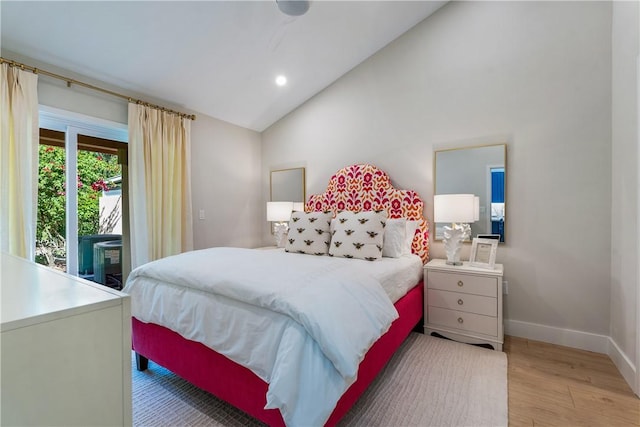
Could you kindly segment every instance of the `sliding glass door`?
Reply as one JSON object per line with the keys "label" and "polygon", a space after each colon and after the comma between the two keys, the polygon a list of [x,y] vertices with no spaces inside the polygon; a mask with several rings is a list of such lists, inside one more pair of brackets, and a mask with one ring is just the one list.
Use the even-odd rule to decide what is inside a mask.
{"label": "sliding glass door", "polygon": [[128,254],[127,158],[126,130],[105,128],[82,124],[78,126],[56,117],[52,120],[45,114],[45,120],[41,120],[39,160],[38,205],[36,245],[36,262],[115,288],[121,288],[123,280],[123,264],[128,268],[127,258]]}

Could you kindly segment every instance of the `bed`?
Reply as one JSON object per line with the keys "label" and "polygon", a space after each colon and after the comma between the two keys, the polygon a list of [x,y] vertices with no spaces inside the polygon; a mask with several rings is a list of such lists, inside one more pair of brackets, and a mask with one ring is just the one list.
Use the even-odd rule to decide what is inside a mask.
{"label": "bed", "polygon": [[[423,316],[422,264],[428,260],[428,225],[423,216],[423,203],[415,191],[394,189],[386,172],[367,164],[358,164],[341,169],[332,176],[324,193],[310,196],[305,206],[306,216],[329,215],[331,226],[340,229],[339,218],[345,211],[366,215],[381,212],[388,219],[414,223],[408,241],[412,253],[389,259],[350,259],[351,255],[329,257],[295,253],[294,232],[304,229],[293,225],[286,250],[269,251],[234,248],[217,248],[180,255],[153,267],[143,266],[133,272],[125,290],[132,294],[132,337],[138,370],[147,369],[149,359],[167,368],[179,376],[270,425],[335,425],[356,401]],[[268,292],[251,283],[257,271],[269,285]],[[232,264],[234,259],[242,259],[244,264],[236,273],[219,267]],[[323,304],[330,307],[329,320],[321,316]],[[229,341],[227,335],[244,337],[241,343]],[[318,288],[329,289],[333,299],[319,293]],[[158,289],[168,290],[167,296],[158,297]],[[215,273],[215,284],[203,283]],[[315,393],[315,403],[306,402],[311,393]],[[267,349],[266,342],[276,344],[277,349]],[[359,302],[353,306],[346,304],[351,300]],[[229,284],[232,277],[240,283]],[[217,294],[212,299],[209,290]]]}

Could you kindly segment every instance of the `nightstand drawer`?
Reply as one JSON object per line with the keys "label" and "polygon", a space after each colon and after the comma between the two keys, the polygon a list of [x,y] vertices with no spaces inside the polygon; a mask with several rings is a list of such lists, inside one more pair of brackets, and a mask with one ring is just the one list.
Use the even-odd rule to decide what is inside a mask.
{"label": "nightstand drawer", "polygon": [[458,311],[429,306],[427,315],[429,324],[434,325],[438,325],[492,336],[496,336],[498,332],[497,328],[498,326],[495,317],[486,316]]}
{"label": "nightstand drawer", "polygon": [[427,302],[428,306],[432,306],[437,307],[489,316],[493,317],[497,317],[497,298],[467,294],[456,292],[428,289]]}
{"label": "nightstand drawer", "polygon": [[451,272],[429,271],[427,279],[428,281],[427,287],[431,289],[437,289],[455,292],[461,292],[471,294],[488,296],[496,298],[498,289],[497,282],[497,278],[463,274],[454,274]]}

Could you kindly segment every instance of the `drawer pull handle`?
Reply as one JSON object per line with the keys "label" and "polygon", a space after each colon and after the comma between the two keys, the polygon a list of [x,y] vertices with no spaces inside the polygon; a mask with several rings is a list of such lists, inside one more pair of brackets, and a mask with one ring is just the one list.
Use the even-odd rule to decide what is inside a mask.
{"label": "drawer pull handle", "polygon": [[458,320],[458,323],[462,324],[464,322],[463,318],[460,317],[456,320]]}
{"label": "drawer pull handle", "polygon": [[457,305],[463,305],[463,303],[464,303],[462,299],[458,299],[457,303],[459,304]]}
{"label": "drawer pull handle", "polygon": [[457,283],[458,286],[461,287],[464,285],[463,281],[459,280]]}

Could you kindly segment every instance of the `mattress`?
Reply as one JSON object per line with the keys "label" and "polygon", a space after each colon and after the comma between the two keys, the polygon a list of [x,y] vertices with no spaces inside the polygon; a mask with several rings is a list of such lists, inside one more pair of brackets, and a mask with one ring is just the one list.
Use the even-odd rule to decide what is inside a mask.
{"label": "mattress", "polygon": [[[357,259],[333,258],[337,261],[358,269],[363,274],[367,274],[372,276],[379,282],[393,304],[403,296],[421,280],[423,275],[423,264],[421,258],[414,254],[407,254],[397,258],[383,257],[375,261],[369,261]],[[298,257],[310,257],[311,255],[284,252],[284,249],[269,249],[272,251],[278,251],[291,258]]]}
{"label": "mattress", "polygon": [[351,259],[339,260],[344,262],[351,263],[355,262],[361,266],[364,273],[374,276],[380,283],[385,292],[394,304],[421,280],[423,275],[423,263],[419,256],[412,254],[408,254],[398,258],[390,258],[384,257],[373,262],[362,260]]}

